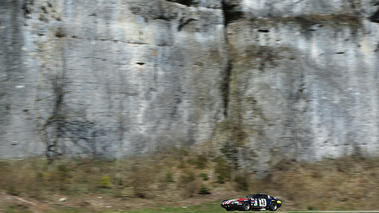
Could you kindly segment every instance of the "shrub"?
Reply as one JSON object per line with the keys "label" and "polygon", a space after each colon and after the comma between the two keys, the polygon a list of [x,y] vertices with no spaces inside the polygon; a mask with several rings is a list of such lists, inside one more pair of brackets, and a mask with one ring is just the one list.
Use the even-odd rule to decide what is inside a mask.
{"label": "shrub", "polygon": [[215,167],[215,172],[217,176],[217,182],[221,184],[226,183],[224,182],[230,179],[230,175],[231,169],[229,165],[226,160],[220,157],[219,157],[215,159],[216,164]]}
{"label": "shrub", "polygon": [[246,191],[248,191],[249,186],[248,183],[247,179],[245,177],[241,176],[237,176],[235,179],[236,185],[237,190]]}
{"label": "shrub", "polygon": [[154,181],[155,176],[150,174],[155,173],[154,168],[149,165],[140,165],[136,164],[138,165],[133,165],[132,171],[133,172],[129,174],[127,178],[129,183],[128,183],[133,189],[133,193],[135,197],[144,198],[149,198],[150,195],[151,197],[152,185],[155,180]]}
{"label": "shrub", "polygon": [[111,188],[111,184],[112,186],[109,176],[103,176],[100,181],[99,183],[99,187],[102,188]]}
{"label": "shrub", "polygon": [[165,176],[165,182],[169,183],[170,182],[174,182],[174,179],[171,171],[168,171]]}
{"label": "shrub", "polygon": [[193,172],[191,171],[186,171],[185,173],[180,176],[180,184],[183,185],[184,185],[191,182],[195,180],[195,176]]}
{"label": "shrub", "polygon": [[196,177],[193,171],[189,170],[187,170],[180,176],[178,185],[179,187],[179,188],[183,189],[182,193],[184,198],[192,197],[196,192],[198,188],[198,182],[196,181]]}
{"label": "shrub", "polygon": [[306,208],[310,211],[314,211],[319,209],[318,208],[312,205],[311,205]]}
{"label": "shrub", "polygon": [[205,181],[209,180],[208,175],[206,173],[202,173],[201,172],[200,177]]}
{"label": "shrub", "polygon": [[217,178],[217,183],[224,184],[225,183],[225,179],[224,176],[220,175],[218,175]]}
{"label": "shrub", "polygon": [[203,184],[203,186],[202,184],[199,190],[199,194],[204,195],[211,194],[210,190],[207,186]]}
{"label": "shrub", "polygon": [[231,142],[226,142],[220,149],[221,153],[225,154],[224,155],[228,160],[228,161],[236,163],[238,159],[237,158],[238,151],[236,146],[237,145]]}
{"label": "shrub", "polygon": [[206,167],[208,159],[207,158],[205,155],[197,155],[196,159],[192,160],[192,162],[191,163],[196,166],[197,169],[204,169]]}
{"label": "shrub", "polygon": [[6,193],[13,196],[18,196],[20,193],[16,188],[14,185],[10,185],[6,187]]}
{"label": "shrub", "polygon": [[61,185],[69,181],[70,176],[71,178],[70,170],[64,165],[60,165],[58,166],[57,166],[55,174],[52,175],[56,178],[54,179],[58,180],[60,182],[60,186]]}

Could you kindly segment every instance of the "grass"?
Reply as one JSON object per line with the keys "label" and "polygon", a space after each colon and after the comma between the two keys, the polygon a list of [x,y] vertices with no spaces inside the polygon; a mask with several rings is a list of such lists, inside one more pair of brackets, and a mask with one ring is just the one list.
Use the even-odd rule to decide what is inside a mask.
{"label": "grass", "polygon": [[[59,160],[55,166],[49,167],[45,159],[36,159],[4,161],[0,161],[0,212],[18,213],[25,212],[46,212],[50,213],[69,212],[218,212],[224,211],[220,206],[220,200],[241,197],[251,193],[265,193],[275,196],[285,201],[281,210],[350,210],[361,209],[370,210],[379,209],[379,159],[369,159],[356,156],[345,157],[340,159],[329,159],[313,164],[307,164],[290,161],[284,161],[272,168],[271,172],[264,179],[246,171],[237,171],[233,180],[229,174],[231,170],[226,161],[221,158],[212,159],[208,154],[200,156],[187,150],[165,153],[146,158],[124,160],[117,163],[113,161],[93,161],[89,160],[73,161]],[[63,203],[57,202],[62,197],[67,198],[67,202]]]}
{"label": "grass", "polygon": [[127,212],[144,213],[174,213],[178,212],[189,213],[195,212],[204,213],[214,213],[219,212],[224,210],[220,207],[220,202],[216,202],[214,201],[212,202],[208,202],[200,205],[190,206],[167,207],[159,207],[148,209],[144,209],[133,211],[129,211]]}

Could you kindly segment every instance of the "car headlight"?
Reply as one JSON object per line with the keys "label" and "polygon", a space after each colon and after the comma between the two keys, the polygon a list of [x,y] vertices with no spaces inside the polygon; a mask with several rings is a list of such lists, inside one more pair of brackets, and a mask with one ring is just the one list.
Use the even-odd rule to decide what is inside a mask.
{"label": "car headlight", "polygon": [[281,203],[281,201],[277,201],[277,203]]}

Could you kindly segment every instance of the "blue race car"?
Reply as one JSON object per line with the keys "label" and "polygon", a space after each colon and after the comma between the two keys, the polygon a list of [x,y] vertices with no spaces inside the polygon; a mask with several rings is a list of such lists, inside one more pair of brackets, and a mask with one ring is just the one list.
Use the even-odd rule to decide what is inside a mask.
{"label": "blue race car", "polygon": [[228,211],[238,210],[242,211],[257,210],[266,210],[275,211],[282,206],[282,201],[272,196],[265,194],[250,194],[244,198],[235,199],[222,201],[221,206],[222,207],[226,209]]}

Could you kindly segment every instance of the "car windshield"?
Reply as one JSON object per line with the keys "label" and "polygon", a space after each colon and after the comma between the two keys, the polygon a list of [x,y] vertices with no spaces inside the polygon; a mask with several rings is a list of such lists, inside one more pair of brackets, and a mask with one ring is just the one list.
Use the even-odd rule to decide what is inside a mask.
{"label": "car windshield", "polygon": [[256,194],[249,194],[249,195],[245,197],[247,198],[252,198],[256,196]]}

